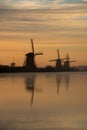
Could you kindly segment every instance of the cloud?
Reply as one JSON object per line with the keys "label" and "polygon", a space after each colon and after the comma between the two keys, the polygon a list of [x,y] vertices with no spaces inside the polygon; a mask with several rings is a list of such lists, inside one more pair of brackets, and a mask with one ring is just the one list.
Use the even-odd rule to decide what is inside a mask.
{"label": "cloud", "polygon": [[87,0],[83,0],[83,2],[87,2]]}
{"label": "cloud", "polygon": [[[30,0],[20,0],[16,1],[12,0],[2,0],[4,1],[0,1],[0,2],[3,6],[1,7],[4,7],[0,9],[0,40],[3,40],[4,38],[13,39],[18,39],[16,40],[23,39],[24,32],[25,33],[29,33],[30,36],[40,37],[44,37],[44,39],[46,39],[48,38],[52,40],[61,38],[62,37],[72,37],[76,39],[76,38],[81,37],[79,38],[85,37],[86,39],[87,29],[87,5],[83,3],[78,3],[78,4],[74,2],[72,5],[72,3],[68,3],[68,0],[65,4],[63,0],[54,0],[56,1],[50,0],[52,1],[47,0],[43,1],[35,0],[28,1]],[[21,39],[21,35],[23,36]],[[47,6],[46,4],[47,2]],[[7,8],[6,6],[7,4]],[[55,10],[54,8],[55,6]],[[19,36],[18,34],[19,32]],[[51,35],[51,39],[50,37]]]}
{"label": "cloud", "polygon": [[4,1],[0,1],[0,8],[9,8],[7,9],[12,8],[30,8],[28,7],[32,8],[35,8],[39,6],[39,3],[34,1],[24,0],[16,0],[18,1],[12,0],[2,0]]}
{"label": "cloud", "polygon": [[45,8],[55,9],[56,7],[56,9],[66,6],[64,7],[78,6],[78,4],[85,4],[83,3],[87,0],[72,0],[74,1],[70,0],[69,1],[67,0],[1,0],[0,3],[0,8],[9,8],[24,9],[41,9],[42,8],[47,9]]}
{"label": "cloud", "polygon": [[[49,36],[53,33],[55,33],[56,38],[57,36],[57,35],[62,33],[62,36],[65,35],[69,36],[70,34],[75,36],[75,35],[77,36],[86,34],[87,30],[87,22],[86,18],[85,20],[83,19],[87,17],[87,14],[80,10],[46,10],[41,9],[37,10],[2,10],[1,16],[0,19],[0,28],[1,32],[18,32],[27,32],[36,34],[43,33],[48,36],[48,32],[49,32]],[[14,37],[15,39],[17,38],[18,40],[18,36],[15,36],[17,34],[15,33],[15,35],[13,36],[12,34],[12,38]],[[3,38],[4,36],[6,37],[9,37],[4,34],[1,35],[1,37]],[[8,35],[11,35],[11,33],[8,33]]]}

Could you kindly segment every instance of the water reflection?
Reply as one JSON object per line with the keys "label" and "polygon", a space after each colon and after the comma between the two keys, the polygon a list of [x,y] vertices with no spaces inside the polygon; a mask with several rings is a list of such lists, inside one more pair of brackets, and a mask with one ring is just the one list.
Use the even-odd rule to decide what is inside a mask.
{"label": "water reflection", "polygon": [[[11,74],[5,75],[7,74],[0,75],[0,126],[0,130],[27,130],[30,128],[33,130],[44,129],[42,130],[51,129],[61,129],[59,130],[66,129],[74,129],[79,128],[77,129],[83,128],[81,129],[86,128],[87,130],[87,77],[87,73],[32,73],[26,73],[22,74]],[[30,100],[29,102],[29,98],[30,96]]]}
{"label": "water reflection", "polygon": [[46,81],[39,81],[37,85],[36,84],[36,83],[40,77],[38,77],[38,74],[31,74],[27,76],[23,77],[25,78],[25,87],[27,91],[31,93],[31,102],[30,100],[31,107],[33,105],[35,92],[39,92],[42,93],[43,91],[43,90],[40,86],[39,88],[40,85],[45,83],[48,82],[48,86],[51,87],[52,84],[50,84],[51,82],[50,83],[51,79],[53,83],[52,92],[54,90],[55,92],[55,87],[57,87],[57,94],[59,95],[60,94],[60,90],[62,87],[66,87],[67,93],[69,89],[70,80],[70,76],[69,73],[64,73],[66,74],[62,73],[57,73],[56,75],[52,75],[48,77],[47,75],[44,79]]}
{"label": "water reflection", "polygon": [[[60,93],[60,89],[62,86],[66,87],[67,93],[69,89],[70,80],[70,76],[69,73],[64,73],[66,74],[57,74],[56,77],[56,84],[58,89],[57,90],[58,95]],[[64,84],[64,85],[63,86],[63,84]]]}
{"label": "water reflection", "polygon": [[65,81],[67,93],[69,91],[69,87],[70,81],[70,77],[69,73],[65,73],[67,74],[63,77],[65,77]]}
{"label": "water reflection", "polygon": [[31,100],[31,105],[32,107],[34,96],[35,84],[35,75],[33,75],[28,78],[27,76],[25,83],[26,81],[26,90],[32,93]]}
{"label": "water reflection", "polygon": [[58,95],[60,91],[61,84],[62,80],[61,82],[62,78],[62,75],[56,75],[56,83],[58,88],[57,91]]}
{"label": "water reflection", "polygon": [[34,97],[35,90],[37,92],[42,92],[42,88],[40,89],[41,88],[36,88],[35,83],[36,79],[36,75],[34,74],[32,74],[30,75],[25,78],[25,82],[26,90],[30,92],[32,94],[31,97],[31,107],[33,105]]}

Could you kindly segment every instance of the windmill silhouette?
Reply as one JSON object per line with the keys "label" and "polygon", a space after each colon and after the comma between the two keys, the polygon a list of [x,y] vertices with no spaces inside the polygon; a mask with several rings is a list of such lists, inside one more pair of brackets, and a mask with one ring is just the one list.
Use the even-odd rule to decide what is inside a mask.
{"label": "windmill silhouette", "polygon": [[59,49],[57,49],[57,59],[48,60],[51,61],[49,62],[56,61],[55,69],[58,71],[61,71],[63,69],[62,65],[62,61],[65,59],[61,59],[60,56]]}
{"label": "windmill silhouette", "polygon": [[31,39],[31,41],[32,51],[28,53],[24,56],[26,56],[23,66],[27,69],[26,70],[34,71],[38,69],[37,68],[35,61],[35,56],[38,55],[43,55],[43,53],[35,53],[33,41],[33,39]]}
{"label": "windmill silhouette", "polygon": [[77,62],[75,61],[70,60],[68,52],[65,58],[63,66],[64,70],[70,70],[71,69],[70,64],[72,62]]}

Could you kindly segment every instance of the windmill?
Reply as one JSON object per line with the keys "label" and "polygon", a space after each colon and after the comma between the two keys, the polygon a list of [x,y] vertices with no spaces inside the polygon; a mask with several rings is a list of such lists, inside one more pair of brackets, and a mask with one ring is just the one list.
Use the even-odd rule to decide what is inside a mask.
{"label": "windmill", "polygon": [[77,62],[75,61],[71,61],[69,57],[69,56],[68,52],[65,58],[64,65],[63,63],[64,70],[70,70],[71,66],[70,68],[70,63],[73,62]]}
{"label": "windmill", "polygon": [[32,52],[30,52],[25,55],[26,57],[23,65],[26,69],[31,71],[35,71],[37,68],[35,61],[35,56],[38,55],[43,55],[43,53],[35,53],[33,41],[33,39],[31,39]]}
{"label": "windmill", "polygon": [[56,61],[56,64],[55,69],[59,71],[63,70],[62,69],[62,60],[64,60],[60,58],[59,48],[58,50],[57,48],[57,57],[59,58],[55,59],[49,60],[50,62],[55,61]]}

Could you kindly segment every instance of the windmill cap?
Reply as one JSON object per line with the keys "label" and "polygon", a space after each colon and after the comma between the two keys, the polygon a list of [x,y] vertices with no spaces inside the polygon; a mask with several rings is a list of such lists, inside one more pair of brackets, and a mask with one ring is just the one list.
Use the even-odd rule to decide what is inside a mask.
{"label": "windmill cap", "polygon": [[31,53],[27,53],[26,56],[34,56],[34,53],[30,52]]}

